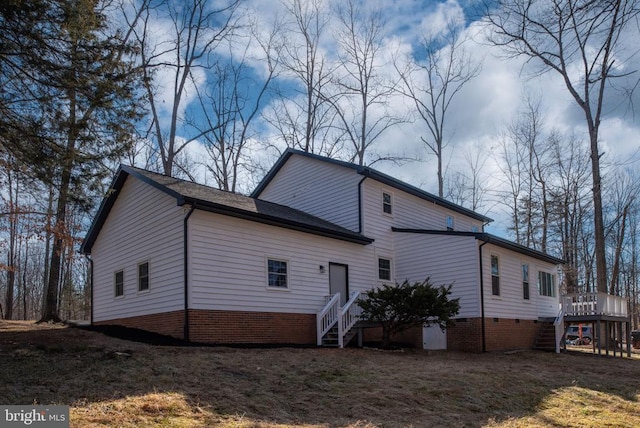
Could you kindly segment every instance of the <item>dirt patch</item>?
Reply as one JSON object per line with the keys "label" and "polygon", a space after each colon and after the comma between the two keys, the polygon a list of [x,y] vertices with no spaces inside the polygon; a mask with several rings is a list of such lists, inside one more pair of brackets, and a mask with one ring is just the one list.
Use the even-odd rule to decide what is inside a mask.
{"label": "dirt patch", "polygon": [[79,326],[75,327],[85,330],[97,332],[115,338],[143,343],[158,346],[184,346],[193,345],[188,342],[169,336],[134,328],[130,328],[116,325],[101,325],[99,326]]}
{"label": "dirt patch", "polygon": [[458,427],[581,426],[640,426],[639,399],[640,359],[616,359],[583,354],[554,354],[530,351],[513,354],[467,354],[451,352],[387,351],[368,349],[241,349],[224,347],[172,346],[156,341],[138,342],[110,336],[86,329],[18,322],[0,322],[0,402],[7,404],[41,403],[70,405],[72,427],[148,426],[171,427],[298,427],[454,426]]}

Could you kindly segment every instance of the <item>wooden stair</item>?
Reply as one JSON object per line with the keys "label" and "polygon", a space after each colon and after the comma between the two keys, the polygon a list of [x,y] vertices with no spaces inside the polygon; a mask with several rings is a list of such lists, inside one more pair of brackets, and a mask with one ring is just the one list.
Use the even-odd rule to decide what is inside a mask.
{"label": "wooden stair", "polygon": [[337,325],[333,327],[322,337],[322,346],[327,347],[339,347],[338,333],[338,329]]}
{"label": "wooden stair", "polygon": [[[337,326],[333,326],[325,335],[322,339],[322,346],[327,347],[339,347],[338,332]],[[351,341],[358,333],[357,325],[344,335],[343,342],[343,346],[347,346]]]}
{"label": "wooden stair", "polygon": [[533,349],[552,352],[556,352],[555,335],[555,327],[553,323],[549,322],[543,322],[541,326],[537,336],[534,344]]}

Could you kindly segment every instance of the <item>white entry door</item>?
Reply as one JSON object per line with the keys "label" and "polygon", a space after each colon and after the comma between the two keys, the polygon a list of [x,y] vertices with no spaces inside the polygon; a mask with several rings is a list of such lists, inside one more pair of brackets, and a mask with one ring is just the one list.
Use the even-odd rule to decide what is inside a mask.
{"label": "white entry door", "polygon": [[329,263],[329,278],[330,294],[340,293],[340,305],[344,306],[348,299],[348,266],[344,264],[334,263]]}

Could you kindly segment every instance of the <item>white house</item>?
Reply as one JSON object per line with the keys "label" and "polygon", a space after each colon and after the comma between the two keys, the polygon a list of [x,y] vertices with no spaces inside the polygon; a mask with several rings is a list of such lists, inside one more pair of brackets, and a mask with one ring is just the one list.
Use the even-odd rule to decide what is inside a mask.
{"label": "white house", "polygon": [[442,335],[427,329],[408,339],[431,348],[436,341],[448,349],[476,351],[532,347],[542,327],[558,317],[559,300],[556,274],[561,260],[483,232],[490,219],[369,168],[288,149],[249,198],[128,166],[121,166],[81,248],[90,255],[93,266],[93,323],[136,327],[197,342],[311,344],[322,343],[331,330],[338,330],[340,345],[350,338],[357,318],[357,294],[383,283],[430,278],[434,284],[453,284],[451,296],[460,298],[461,309],[455,326]]}

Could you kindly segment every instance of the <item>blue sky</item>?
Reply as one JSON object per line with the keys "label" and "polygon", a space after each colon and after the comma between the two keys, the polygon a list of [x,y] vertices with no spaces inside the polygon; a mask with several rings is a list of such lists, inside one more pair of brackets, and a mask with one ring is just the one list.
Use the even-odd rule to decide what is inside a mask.
{"label": "blue sky", "polygon": [[[395,80],[395,70],[391,61],[394,55],[412,55],[419,39],[426,33],[441,31],[447,19],[456,19],[465,24],[465,34],[469,39],[466,46],[473,59],[482,65],[481,73],[465,86],[452,104],[448,117],[447,147],[445,151],[445,167],[448,174],[468,169],[464,156],[487,158],[482,174],[485,185],[494,189],[501,186],[500,169],[494,158],[498,150],[499,135],[521,107],[525,93],[540,99],[545,126],[549,129],[556,128],[565,133],[572,133],[587,142],[583,114],[570,96],[559,76],[551,73],[539,74],[534,62],[526,65],[524,58],[506,59],[502,51],[486,42],[486,29],[478,19],[477,12],[480,2],[472,0],[423,1],[417,0],[395,0],[391,1],[370,1],[365,3],[368,8],[380,8],[386,20],[386,33],[380,71]],[[435,157],[429,153],[419,138],[426,133],[426,126],[418,120],[388,129],[372,149],[379,153],[397,153],[417,160],[399,165],[391,162],[375,164],[375,168],[433,193],[437,193]],[[640,146],[640,129],[633,110],[622,101],[619,93],[612,92],[601,128],[601,147],[605,169],[614,169],[620,165],[637,170]],[[285,12],[281,1],[247,0],[242,3],[247,17],[252,16],[264,33],[268,31],[275,17]],[[501,207],[494,198],[488,198],[480,212],[494,218],[498,224],[494,231],[503,234],[504,221]],[[259,117],[255,123],[260,140],[284,148],[274,129]],[[336,43],[332,21],[322,43],[323,52],[330,61],[336,60]],[[411,105],[407,99],[398,96],[389,100],[392,111],[411,114]],[[263,151],[256,142],[254,157],[264,157],[265,166],[275,161],[277,151]],[[202,159],[204,150],[196,141],[188,147],[190,156]],[[640,69],[640,58],[634,57],[623,66],[627,69]],[[264,64],[255,60],[252,75],[260,77],[264,72]],[[289,81],[282,75],[278,82],[285,89]],[[338,4],[338,0],[326,0],[325,5],[329,8]],[[212,183],[203,172],[198,181]],[[631,45],[638,36],[633,33],[626,41]],[[158,22],[158,31],[162,33],[165,23]],[[184,107],[188,110],[193,99],[188,98]],[[251,190],[252,182],[245,184],[245,191]],[[207,77],[200,74],[201,83]],[[270,108],[268,101],[263,108]]]}

